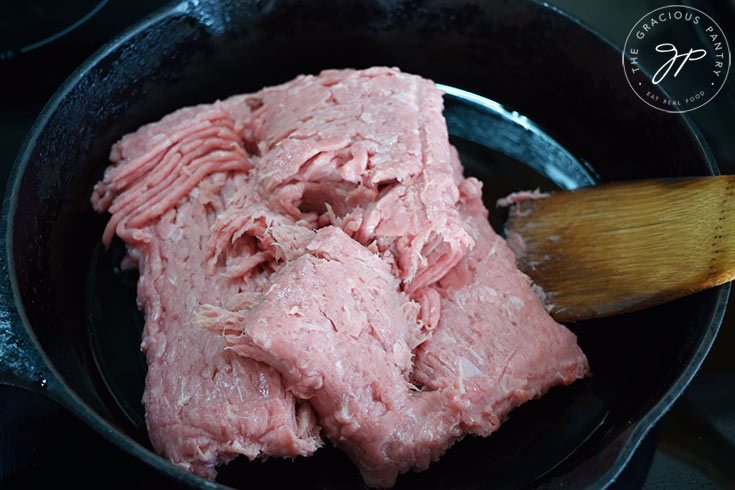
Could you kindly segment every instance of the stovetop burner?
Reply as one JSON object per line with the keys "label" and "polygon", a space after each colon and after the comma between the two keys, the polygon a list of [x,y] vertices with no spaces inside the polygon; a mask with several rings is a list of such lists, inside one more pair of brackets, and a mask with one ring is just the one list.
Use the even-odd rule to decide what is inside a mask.
{"label": "stovetop burner", "polygon": [[[136,21],[166,4],[167,0],[83,0],[72,2],[11,0],[0,17],[0,140],[0,183],[5,183],[12,163],[25,135],[44,104],[66,77],[101,45]],[[617,489],[642,489],[735,488],[735,369],[735,299],[731,300],[722,329],[702,369],[680,400],[645,439],[622,475],[610,488]],[[0,386],[0,488],[33,488],[67,482],[80,486],[105,484],[114,487],[167,487],[167,481],[107,441],[60,406],[40,396],[14,388]],[[570,0],[553,0],[554,4],[578,16],[620,45],[631,25],[644,13],[667,2],[659,0],[599,0],[593,3]],[[730,134],[735,124],[735,84],[731,81],[709,106],[690,114],[704,133],[724,173],[735,174],[735,143]],[[715,17],[731,33],[735,18],[730,3],[692,0],[688,2]]]}

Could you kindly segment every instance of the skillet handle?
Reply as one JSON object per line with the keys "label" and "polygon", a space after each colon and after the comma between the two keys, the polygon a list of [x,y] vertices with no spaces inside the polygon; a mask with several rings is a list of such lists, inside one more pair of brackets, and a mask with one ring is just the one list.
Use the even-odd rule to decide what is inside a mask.
{"label": "skillet handle", "polygon": [[61,393],[61,382],[48,366],[43,356],[36,346],[35,342],[26,330],[16,308],[9,275],[6,237],[7,229],[7,212],[3,211],[0,221],[0,291],[0,384],[21,388],[59,400],[56,394]]}

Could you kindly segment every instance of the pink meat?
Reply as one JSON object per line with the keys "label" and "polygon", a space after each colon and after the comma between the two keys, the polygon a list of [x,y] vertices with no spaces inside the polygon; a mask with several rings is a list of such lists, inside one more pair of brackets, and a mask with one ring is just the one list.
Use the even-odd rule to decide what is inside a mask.
{"label": "pink meat", "polygon": [[[264,278],[250,281],[232,280],[223,274],[207,272],[207,244],[215,218],[225,207],[227,200],[245,180],[249,163],[240,141],[231,132],[232,122],[220,107],[204,106],[179,111],[122,139],[112,150],[113,167],[108,168],[103,181],[96,186],[92,201],[98,211],[110,210],[112,214],[106,233],[112,229],[128,243],[130,256],[139,267],[138,302],[146,317],[142,346],[149,364],[143,401],[150,440],[157,451],[181,467],[213,479],[216,465],[241,454],[253,458],[264,455],[291,457],[310,454],[321,445],[314,413],[308,404],[299,403],[284,388],[280,375],[271,367],[226,351],[221,337],[192,325],[193,314],[202,302],[237,308],[249,304],[267,283]],[[190,185],[192,175],[198,175],[194,186]],[[231,139],[221,142],[222,133]]]}
{"label": "pink meat", "polygon": [[155,449],[181,466],[212,479],[216,465],[242,453],[248,457],[310,455],[319,445],[318,429],[349,454],[370,486],[389,487],[401,472],[424,469],[467,432],[485,436],[495,430],[513,407],[587,374],[589,368],[573,334],[547,316],[528,279],[515,269],[512,254],[488,224],[479,181],[464,178],[456,150],[449,145],[440,92],[430,81],[392,69],[374,68],[366,70],[332,70],[212,104],[183,109],[122,139],[111,151],[112,162],[91,198],[96,211],[112,213],[103,238],[107,244],[115,233],[128,244],[130,256],[141,270],[137,299],[146,316],[143,344],[149,365],[144,401],[149,432]]}
{"label": "pink meat", "polygon": [[[512,253],[490,226],[481,199],[481,185],[473,178],[461,183],[463,224],[478,245],[435,286],[441,302],[441,319],[429,339],[416,315],[419,307],[405,295],[385,262],[335,228],[323,228],[305,248],[305,254],[287,264],[271,277],[271,285],[256,307],[237,313],[209,306],[202,311],[200,323],[213,332],[221,332],[236,353],[265,362],[281,372],[290,391],[298,397],[309,400],[316,411],[326,436],[347,452],[360,469],[366,484],[376,487],[391,487],[399,473],[424,469],[465,433],[486,436],[496,430],[512,409],[560,384],[569,384],[588,373],[588,363],[571,332],[552,320],[531,288],[530,280],[516,269]],[[414,366],[411,361],[411,351],[417,353]]]}
{"label": "pink meat", "polygon": [[197,321],[212,332],[222,334],[235,353],[266,363],[282,373],[288,390],[314,407],[326,437],[346,451],[359,467],[367,484],[376,487],[391,487],[398,473],[424,469],[461,435],[451,407],[452,399],[439,392],[419,392],[409,381],[413,350],[427,338],[427,333],[418,319],[419,306],[402,291],[388,264],[337,228],[331,226],[321,229],[305,247],[304,254],[281,267],[271,278],[271,285],[255,307],[235,312],[209,305],[202,308]]}
{"label": "pink meat", "polygon": [[[338,226],[365,246],[375,241],[380,250],[394,256],[398,275],[411,295],[443,276],[472,247],[472,240],[463,228],[456,207],[458,196],[456,173],[450,163],[451,156],[446,126],[441,112],[443,105],[441,93],[431,81],[393,69],[374,68],[366,70],[328,70],[316,77],[302,76],[285,84],[263,90],[250,99],[257,101],[251,124],[244,132],[247,146],[258,155],[252,175],[259,193],[255,200],[251,190],[243,190],[228,211],[228,215],[248,215],[253,202],[267,202],[270,209],[314,227],[330,224]],[[230,228],[218,238],[227,241],[234,230]]]}
{"label": "pink meat", "polygon": [[575,335],[548,315],[529,278],[516,268],[514,256],[504,240],[491,229],[482,199],[480,182],[467,178],[460,186],[462,197],[459,208],[465,227],[475,240],[476,246],[465,258],[435,285],[441,299],[441,318],[430,339],[417,348],[412,381],[428,390],[439,390],[459,386],[461,395],[455,400],[463,431],[485,437],[496,430],[512,409],[531,399],[540,397],[553,386],[569,384],[589,373],[587,358],[577,344]]}

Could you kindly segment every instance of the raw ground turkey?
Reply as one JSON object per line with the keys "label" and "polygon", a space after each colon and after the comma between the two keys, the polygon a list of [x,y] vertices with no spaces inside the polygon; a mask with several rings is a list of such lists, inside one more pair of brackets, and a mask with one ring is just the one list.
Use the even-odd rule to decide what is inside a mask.
{"label": "raw ground turkey", "polygon": [[140,269],[138,301],[147,318],[142,343],[149,367],[143,401],[153,448],[180,466],[212,479],[217,465],[243,453],[246,457],[311,455],[320,445],[322,435],[349,454],[369,486],[390,487],[399,473],[424,469],[466,433],[486,436],[498,428],[511,409],[559,384],[568,384],[588,374],[588,364],[572,333],[547,315],[528,278],[516,270],[512,253],[489,226],[478,180],[463,177],[457,153],[449,144],[440,91],[428,80],[387,68],[331,70],[211,104],[182,109],[129,135],[112,147],[111,164],[91,196],[95,210],[112,214],[103,238],[107,244],[115,233],[128,245],[129,261]]}

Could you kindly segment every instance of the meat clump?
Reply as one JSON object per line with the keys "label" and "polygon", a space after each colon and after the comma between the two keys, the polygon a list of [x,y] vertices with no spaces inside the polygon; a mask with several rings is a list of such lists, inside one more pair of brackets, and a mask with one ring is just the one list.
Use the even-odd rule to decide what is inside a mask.
{"label": "meat clump", "polygon": [[515,406],[587,375],[590,367],[573,334],[548,316],[527,277],[516,269],[512,252],[490,226],[479,180],[464,177],[457,153],[449,143],[440,90],[429,80],[381,67],[364,70],[331,70],[214,103],[182,109],[121,139],[111,150],[111,165],[93,191],[92,207],[111,216],[103,235],[105,245],[117,234],[128,246],[127,262],[139,268],[138,305],[146,313],[142,345],[149,366],[143,400],[149,434],[154,449],[178,465],[207,478],[215,478],[216,466],[241,454],[251,458],[308,456],[320,447],[322,435],[347,452],[370,487],[391,487],[399,473],[424,470],[465,434],[486,436],[495,431]]}

